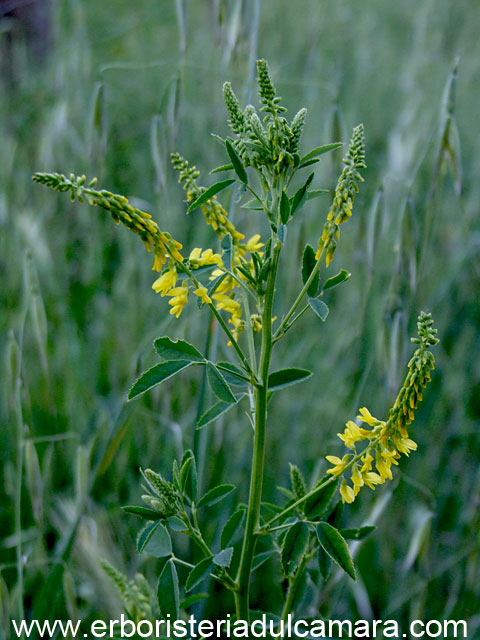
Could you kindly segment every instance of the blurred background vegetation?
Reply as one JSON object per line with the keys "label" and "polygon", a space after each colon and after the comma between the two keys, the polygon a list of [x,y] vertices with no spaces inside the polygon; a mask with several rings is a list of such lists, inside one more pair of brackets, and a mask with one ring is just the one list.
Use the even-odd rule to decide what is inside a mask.
{"label": "blurred background vegetation", "polygon": [[[352,221],[345,229],[330,272],[344,267],[353,273],[350,280],[329,295],[330,317],[325,324],[306,316],[294,339],[278,348],[276,365],[305,364],[316,373],[308,382],[272,401],[265,500],[278,499],[277,485],[286,481],[289,461],[297,463],[308,477],[323,470],[323,455],[342,452],[335,434],[366,403],[375,415],[385,414],[403,378],[419,309],[432,310],[439,330],[437,369],[411,434],[420,446],[387,488],[362,492],[350,512],[349,524],[377,523],[377,532],[355,550],[361,578],[356,584],[339,579],[305,608],[305,614],[357,618],[469,618],[471,638],[480,637],[479,503],[480,499],[480,397],[479,216],[480,182],[478,6],[442,0],[392,2],[343,0],[262,3],[258,0],[173,1],[59,0],[51,5],[51,33],[40,48],[51,47],[40,65],[35,48],[28,49],[17,21],[0,6],[3,68],[0,108],[0,344],[2,359],[0,526],[0,637],[9,638],[9,619],[22,613],[32,617],[112,618],[122,605],[98,564],[103,557],[130,576],[140,569],[154,582],[155,559],[139,557],[134,549],[138,521],[120,511],[120,505],[140,503],[140,465],[168,473],[174,456],[195,445],[204,461],[203,486],[220,479],[240,484],[238,500],[246,500],[251,431],[241,411],[209,427],[203,439],[193,436],[197,414],[207,402],[200,377],[186,374],[136,403],[125,405],[126,392],[140,369],[153,361],[152,338],[162,334],[185,337],[201,347],[208,332],[213,352],[229,355],[206,312],[184,313],[178,322],[167,313],[167,303],[152,292],[151,260],[135,236],[115,227],[106,216],[31,183],[34,170],[97,175],[103,188],[122,193],[148,211],[188,247],[215,245],[199,214],[186,217],[183,193],[169,165],[169,153],[177,149],[201,169],[204,184],[210,185],[209,169],[225,162],[224,151],[209,133],[227,134],[221,86],[229,78],[242,101],[256,101],[253,68],[256,57],[267,57],[277,89],[292,113],[306,105],[309,111],[304,140],[310,147],[348,137],[354,124],[365,123],[368,169]],[[280,298],[289,301],[300,284],[299,261],[305,242],[317,243],[329,201],[316,199],[303,208],[301,224],[290,231]],[[264,585],[282,583],[276,562],[270,562],[254,584],[253,599],[267,610],[277,610],[275,591]],[[322,160],[315,183],[333,189],[342,159],[338,153]],[[231,202],[231,215],[248,235],[258,230],[256,212],[245,213]],[[201,613],[212,618],[231,609],[230,599],[210,598]],[[222,512],[211,510],[205,525],[213,537]]]}

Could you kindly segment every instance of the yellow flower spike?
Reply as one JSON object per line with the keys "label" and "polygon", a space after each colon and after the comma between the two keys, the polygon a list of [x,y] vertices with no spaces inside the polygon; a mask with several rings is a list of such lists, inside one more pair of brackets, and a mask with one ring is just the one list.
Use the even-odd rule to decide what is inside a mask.
{"label": "yellow flower spike", "polygon": [[200,286],[200,287],[194,290],[195,295],[197,295],[201,300],[203,304],[207,303],[211,303],[212,301],[208,294],[208,290],[205,286]]}
{"label": "yellow flower spike", "polygon": [[350,504],[354,502],[355,498],[355,494],[353,489],[347,483],[345,479],[343,479],[340,488],[340,494],[342,498],[342,502]]}
{"label": "yellow flower spike", "polygon": [[169,290],[175,287],[177,280],[177,272],[175,268],[171,268],[163,274],[153,283],[152,288],[156,293],[160,293],[162,297],[166,295]]}
{"label": "yellow flower spike", "polygon": [[344,470],[346,466],[351,458],[351,454],[347,454],[341,459],[336,456],[330,455],[325,457],[327,461],[335,466],[327,470],[327,473],[334,475],[340,475]]}

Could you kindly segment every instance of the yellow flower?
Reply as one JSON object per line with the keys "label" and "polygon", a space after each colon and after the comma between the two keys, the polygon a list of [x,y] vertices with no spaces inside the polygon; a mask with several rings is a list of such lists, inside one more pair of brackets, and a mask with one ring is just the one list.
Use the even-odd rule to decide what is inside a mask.
{"label": "yellow flower", "polygon": [[396,448],[399,452],[409,456],[410,451],[414,451],[417,450],[417,445],[414,441],[407,437],[403,437],[399,438],[399,437],[393,434],[392,439]]}
{"label": "yellow flower", "polygon": [[354,486],[353,487],[354,495],[356,496],[360,490],[361,487],[364,486],[364,480],[357,466],[358,465],[355,465],[352,472],[351,477],[352,482]]}
{"label": "yellow flower", "polygon": [[172,307],[170,314],[174,315],[178,318],[182,311],[188,300],[188,288],[183,286],[174,288],[169,291],[166,295],[173,296],[169,303]]}
{"label": "yellow flower", "polygon": [[153,283],[152,288],[157,293],[161,293],[162,298],[170,289],[176,286],[177,278],[177,272],[175,268],[171,268],[164,273]]}
{"label": "yellow flower", "polygon": [[261,237],[260,234],[256,234],[250,238],[244,247],[247,252],[259,251],[258,250],[265,245],[263,244],[265,243],[259,242]]}
{"label": "yellow flower", "polygon": [[391,468],[391,460],[387,459],[387,460],[383,459],[380,455],[377,454],[376,461],[376,468],[381,478],[384,483],[387,478],[391,480],[393,479]]}
{"label": "yellow flower", "polygon": [[364,455],[363,455],[361,459],[364,464],[363,465],[360,471],[362,473],[371,471],[372,465],[372,463],[374,459],[372,455],[368,452]]}
{"label": "yellow flower", "polygon": [[375,489],[375,485],[384,483],[380,475],[374,472],[368,471],[370,472],[365,472],[361,475],[363,475],[364,483],[370,488],[374,490]]}
{"label": "yellow flower", "polygon": [[238,302],[224,294],[220,293],[213,294],[213,298],[217,303],[216,307],[220,310],[224,310],[232,314],[241,315],[241,306]]}
{"label": "yellow flower", "polygon": [[190,261],[195,262],[196,267],[214,264],[221,266],[223,265],[222,260],[220,254],[215,254],[212,249],[208,249],[204,251],[200,248],[194,248],[190,254],[189,259]]}
{"label": "yellow flower", "polygon": [[335,466],[327,470],[327,473],[334,475],[340,475],[344,470],[347,464],[351,458],[351,454],[347,454],[341,459],[336,456],[330,455],[325,457],[327,461]]}
{"label": "yellow flower", "polygon": [[364,407],[358,410],[360,415],[357,416],[357,419],[371,426],[377,426],[381,424],[382,424],[382,422],[372,416],[368,409]]}
{"label": "yellow flower", "polygon": [[355,499],[355,494],[353,489],[346,482],[343,478],[340,489],[340,494],[342,498],[343,503],[352,503]]}
{"label": "yellow flower", "polygon": [[207,303],[211,303],[212,301],[208,294],[208,290],[205,286],[200,286],[200,287],[194,290],[194,292],[201,300],[203,304]]}
{"label": "yellow flower", "polygon": [[348,421],[346,424],[346,428],[343,434],[336,434],[344,443],[347,447],[351,449],[355,449],[355,443],[359,441],[364,440],[370,433],[368,430],[361,428],[355,423],[352,421]]}

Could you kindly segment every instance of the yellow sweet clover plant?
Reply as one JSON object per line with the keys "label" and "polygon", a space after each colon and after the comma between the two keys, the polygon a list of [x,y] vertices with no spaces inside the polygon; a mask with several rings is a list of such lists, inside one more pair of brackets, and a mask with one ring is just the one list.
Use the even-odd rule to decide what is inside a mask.
{"label": "yellow sweet clover plant", "polygon": [[[199,419],[198,428],[204,427],[247,397],[252,401],[253,447],[248,504],[234,510],[214,541],[206,539],[202,531],[202,509],[222,500],[236,489],[231,483],[218,486],[199,496],[195,455],[187,450],[180,462],[174,461],[171,481],[149,468],[143,472],[146,490],[143,507],[129,506],[123,509],[148,521],[137,541],[138,550],[163,558],[155,602],[141,578],[131,582],[107,564],[105,569],[117,585],[133,619],[140,615],[182,617],[180,596],[196,590],[209,577],[232,592],[236,618],[249,621],[251,576],[260,559],[255,557],[258,538],[268,536],[273,554],[276,550],[286,583],[285,597],[279,621],[296,612],[298,587],[317,557],[324,578],[326,562],[333,561],[355,580],[355,570],[345,538],[359,539],[371,530],[339,528],[338,514],[343,503],[352,503],[363,486],[373,488],[392,478],[392,467],[417,447],[407,431],[435,363],[429,348],[437,343],[431,315],[422,312],[418,319],[418,347],[408,365],[407,377],[386,420],[376,419],[365,406],[338,436],[348,451],[343,457],[327,455],[330,466],[322,479],[309,488],[297,466],[290,466],[291,488],[285,491],[287,502],[276,507],[269,519],[261,507],[267,432],[267,404],[271,394],[310,377],[311,372],[297,367],[271,371],[272,351],[306,312],[311,310],[325,322],[329,310],[322,298],[324,292],[346,280],[349,275],[344,269],[320,285],[320,268],[333,260],[341,225],[349,220],[366,165],[363,125],[355,127],[316,252],[310,244],[305,247],[302,266],[303,285],[290,307],[283,312],[273,308],[280,256],[287,247],[287,227],[295,222],[305,202],[327,192],[313,187],[314,171],[293,190],[298,175],[321,160],[322,155],[341,146],[339,142],[323,145],[302,156],[299,149],[307,111],[302,109],[288,122],[264,60],[257,62],[260,112],[251,104],[242,110],[230,83],[224,84],[224,97],[232,136],[223,140],[227,163],[213,170],[230,176],[206,188],[198,184],[199,171],[176,152],[171,161],[185,190],[189,213],[199,209],[219,240],[219,249],[195,247],[186,253],[181,243],[156,224],[149,214],[132,206],[125,197],[97,189],[95,180],[55,173],[36,173],[33,179],[75,199],[106,209],[116,223],[122,223],[141,238],[147,250],[153,253],[153,269],[159,273],[151,287],[168,300],[171,314],[179,318],[193,296],[214,315],[237,362],[211,362],[193,344],[163,336],[155,339],[155,349],[162,361],[141,375],[131,388],[128,399],[136,398],[192,365],[203,367],[217,402]],[[248,239],[233,224],[218,197],[222,191],[234,188],[246,199],[242,208],[262,210],[271,229],[266,239],[257,234]],[[172,537],[183,533],[191,538],[204,557],[195,566],[173,554]]]}

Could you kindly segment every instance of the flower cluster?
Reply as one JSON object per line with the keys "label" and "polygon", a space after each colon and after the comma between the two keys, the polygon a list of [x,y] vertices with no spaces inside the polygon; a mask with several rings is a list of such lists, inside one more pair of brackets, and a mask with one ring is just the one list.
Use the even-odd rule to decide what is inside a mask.
{"label": "flower cluster", "polygon": [[363,125],[359,124],[354,130],[347,155],[344,159],[344,167],[338,181],[333,200],[318,247],[316,258],[319,259],[322,252],[326,250],[326,265],[328,266],[333,258],[339,236],[339,227],[351,217],[355,197],[358,192],[358,182],[364,182],[359,170],[366,168],[365,159],[365,146]]}
{"label": "flower cluster", "polygon": [[161,475],[151,469],[147,469],[144,473],[145,478],[151,491],[151,494],[146,494],[141,497],[150,507],[166,518],[176,515],[180,507],[178,495],[173,484],[164,479]]}
{"label": "flower cluster", "polygon": [[151,603],[153,599],[148,582],[142,574],[137,573],[134,580],[130,580],[106,561],[102,559],[101,564],[103,569],[116,587],[124,600],[125,606],[132,619],[136,622],[146,619],[153,619],[156,612],[154,611]]}
{"label": "flower cluster", "polygon": [[76,199],[81,202],[85,200],[91,205],[100,207],[108,211],[116,224],[121,223],[139,236],[143,241],[148,252],[153,250],[154,258],[153,270],[160,271],[170,258],[179,263],[183,263],[183,258],[179,250],[183,248],[180,243],[173,239],[169,233],[161,231],[151,215],[132,206],[126,197],[103,190],[94,189],[97,179],[95,178],[86,186],[86,176],[76,176],[72,174],[68,178],[62,174],[54,173],[35,173],[33,180],[38,183],[48,186],[59,192],[70,191],[72,200]]}
{"label": "flower cluster", "polygon": [[262,106],[260,110],[267,114],[262,121],[253,105],[247,105],[243,113],[240,108],[238,99],[234,92],[230,83],[226,82],[223,88],[225,103],[228,115],[228,121],[232,131],[237,137],[234,141],[235,147],[245,166],[251,166],[257,168],[273,167],[273,172],[277,176],[295,165],[296,155],[306,119],[307,110],[303,108],[294,117],[291,123],[282,115],[287,109],[280,104],[281,98],[276,95],[276,91],[271,79],[268,66],[265,60],[258,60],[257,64],[259,95]]}
{"label": "flower cluster", "polygon": [[[327,472],[335,476],[342,476],[347,470],[351,470],[351,486],[343,477],[340,489],[343,502],[352,503],[362,487],[367,486],[374,490],[376,485],[384,483],[388,479],[392,479],[392,465],[397,465],[401,454],[408,456],[410,452],[417,449],[417,444],[409,438],[407,427],[415,418],[414,412],[422,398],[422,391],[431,379],[430,372],[434,367],[434,356],[427,348],[435,345],[438,341],[430,314],[422,312],[418,318],[418,338],[412,338],[413,342],[419,345],[409,363],[407,376],[386,421],[375,418],[366,407],[360,409],[357,420],[370,428],[365,428],[349,420],[343,433],[337,434],[346,446],[354,452],[340,458],[330,455],[325,458],[334,465]],[[356,445],[364,441],[369,442],[361,453],[357,454]]]}

